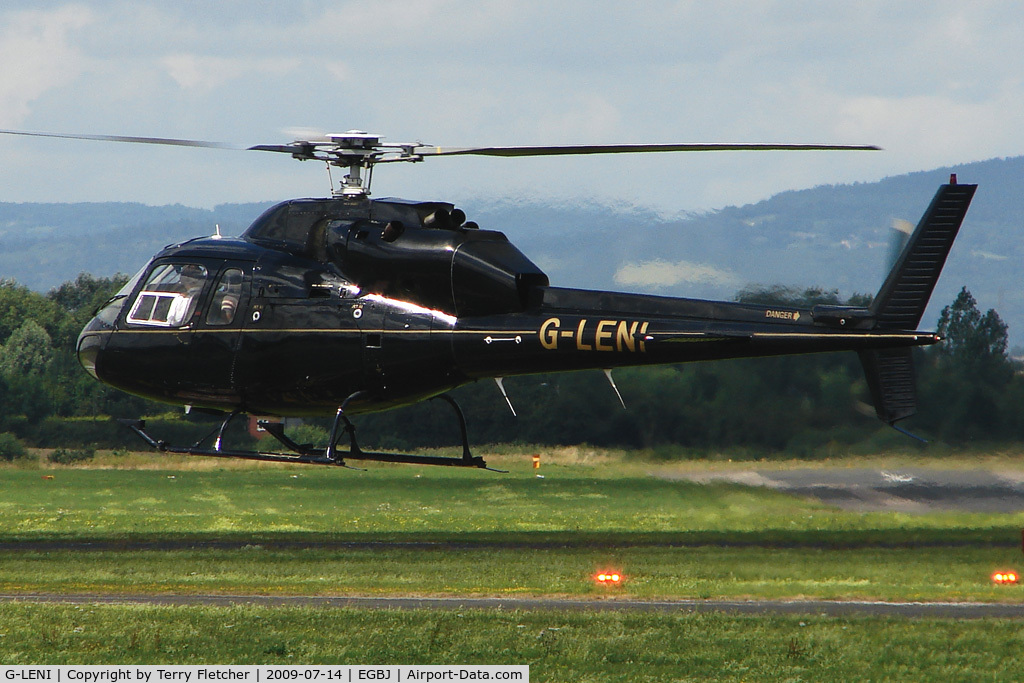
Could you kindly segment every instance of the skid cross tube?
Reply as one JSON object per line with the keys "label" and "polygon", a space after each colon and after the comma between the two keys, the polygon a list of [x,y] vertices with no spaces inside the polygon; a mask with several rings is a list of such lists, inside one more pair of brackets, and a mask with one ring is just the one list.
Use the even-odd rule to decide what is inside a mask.
{"label": "skid cross tube", "polygon": [[[467,425],[463,411],[456,401],[446,393],[433,397],[445,401],[455,412],[459,425],[462,444],[462,455],[458,457],[421,455],[362,451],[355,437],[355,428],[343,411],[351,401],[360,397],[364,392],[357,392],[348,398],[337,411],[327,449],[315,448],[308,444],[299,444],[285,434],[283,424],[261,420],[257,423],[292,453],[222,449],[224,434],[228,425],[241,411],[234,411],[225,418],[218,427],[190,447],[176,447],[166,441],[156,439],[147,432],[144,420],[122,419],[117,420],[132,430],[151,447],[161,452],[188,455],[247,459],[256,461],[330,465],[346,467],[345,459],[442,466],[469,467],[499,471],[489,467],[482,457],[473,455],[469,446]],[[346,432],[349,436],[350,450],[336,450],[337,443]],[[205,448],[201,445],[216,434],[217,438],[213,448]]]}
{"label": "skid cross tube", "polygon": [[[433,397],[447,402],[455,411],[459,424],[463,450],[461,457],[436,456],[428,456],[394,453],[366,452],[359,447],[355,434],[355,427],[345,414],[345,409],[349,403],[362,397],[367,393],[360,391],[349,396],[338,409],[332,428],[331,436],[324,456],[330,461],[342,465],[345,459],[432,465],[470,467],[490,469],[482,457],[472,455],[468,440],[468,432],[464,414],[457,402],[446,393]],[[349,435],[350,447],[348,451],[337,451],[337,442],[345,432]]]}
{"label": "skid cross tube", "polygon": [[118,422],[129,428],[153,448],[161,452],[188,455],[230,458],[237,458],[273,462],[289,462],[309,464],[335,464],[310,452],[294,454],[240,450],[202,448],[201,443],[214,434],[212,433],[196,444],[188,447],[180,447],[174,446],[166,441],[155,439],[146,430],[145,420],[125,419],[118,419]]}

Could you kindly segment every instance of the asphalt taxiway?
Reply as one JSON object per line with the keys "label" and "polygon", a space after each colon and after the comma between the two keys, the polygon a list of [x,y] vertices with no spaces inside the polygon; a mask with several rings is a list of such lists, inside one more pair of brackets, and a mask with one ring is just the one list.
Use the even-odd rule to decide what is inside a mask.
{"label": "asphalt taxiway", "polygon": [[795,495],[811,497],[838,508],[856,511],[892,511],[910,513],[921,513],[941,511],[984,512],[1015,512],[1024,510],[1024,473],[975,469],[940,469],[906,467],[885,469],[849,468],[757,469],[733,471],[670,474],[658,475],[668,479],[685,479],[703,483],[723,481],[751,486],[762,486]]}
{"label": "asphalt taxiway", "polygon": [[797,615],[841,617],[877,616],[916,618],[971,619],[991,618],[1024,619],[1024,604],[989,603],[844,601],[812,600],[785,601],[779,600],[742,601],[738,600],[594,600],[510,597],[478,598],[447,597],[279,596],[244,595],[125,595],[24,594],[20,595],[0,595],[0,603],[115,604],[138,604],[171,606],[194,605],[224,606],[249,605],[280,607],[346,608],[396,610],[430,609],[451,611],[468,610],[535,611],[546,610],[569,611],[599,611],[663,613],[717,613],[759,615]]}

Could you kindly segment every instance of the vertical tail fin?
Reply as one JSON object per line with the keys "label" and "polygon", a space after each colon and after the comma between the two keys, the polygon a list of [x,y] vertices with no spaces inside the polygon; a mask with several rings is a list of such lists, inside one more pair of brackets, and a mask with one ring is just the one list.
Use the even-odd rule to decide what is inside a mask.
{"label": "vertical tail fin", "polygon": [[[869,309],[875,320],[875,330],[916,330],[919,324],[950,250],[961,226],[976,189],[977,185],[958,185],[954,174],[947,185],[941,186],[895,263]],[[915,414],[917,406],[916,376],[911,349],[899,348],[859,352],[877,417],[889,425]]]}
{"label": "vertical tail fin", "polygon": [[875,318],[877,329],[913,330],[917,329],[940,273],[978,185],[958,185],[953,175],[950,184],[941,186],[907,243],[869,309]]}
{"label": "vertical tail fin", "polygon": [[916,374],[910,348],[862,351],[859,355],[865,374],[877,417],[891,426],[897,421],[912,416],[916,411],[917,403]]}

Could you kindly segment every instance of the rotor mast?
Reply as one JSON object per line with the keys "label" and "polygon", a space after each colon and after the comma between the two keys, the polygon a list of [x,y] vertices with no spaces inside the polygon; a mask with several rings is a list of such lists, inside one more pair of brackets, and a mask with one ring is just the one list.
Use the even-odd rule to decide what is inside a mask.
{"label": "rotor mast", "polygon": [[271,151],[290,153],[293,158],[300,160],[318,160],[335,167],[347,168],[347,172],[337,189],[332,186],[332,195],[342,197],[365,197],[369,195],[373,166],[377,164],[397,161],[416,162],[423,160],[423,156],[417,150],[423,147],[422,143],[393,143],[383,142],[380,136],[357,130],[351,130],[344,133],[315,136],[295,141],[288,145],[259,145],[247,148],[251,150]]}

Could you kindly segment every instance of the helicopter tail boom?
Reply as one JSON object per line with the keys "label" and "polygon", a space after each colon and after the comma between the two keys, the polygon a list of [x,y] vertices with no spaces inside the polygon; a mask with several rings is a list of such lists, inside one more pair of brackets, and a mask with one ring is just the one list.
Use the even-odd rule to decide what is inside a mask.
{"label": "helicopter tail boom", "polygon": [[977,185],[958,185],[953,177],[949,184],[941,186],[871,305],[865,308],[824,304],[805,309],[780,306],[698,300],[539,286],[534,292],[535,307],[514,321],[515,327],[502,327],[508,320],[490,319],[460,320],[456,330],[455,356],[463,372],[470,378],[589,368],[604,369],[626,366],[828,351],[856,351],[862,362],[877,416],[891,426],[916,412],[916,384],[911,348],[938,343],[939,335],[917,330],[935,285],[970,204]]}

